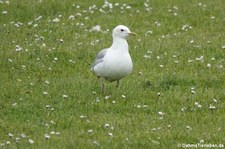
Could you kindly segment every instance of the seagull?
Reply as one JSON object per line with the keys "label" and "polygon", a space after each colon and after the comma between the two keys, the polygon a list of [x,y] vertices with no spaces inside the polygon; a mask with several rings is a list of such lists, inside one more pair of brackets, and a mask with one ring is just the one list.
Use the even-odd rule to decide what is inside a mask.
{"label": "seagull", "polygon": [[[132,70],[133,66],[132,60],[128,49],[128,44],[126,40],[130,35],[136,35],[136,33],[130,31],[129,28],[123,25],[118,25],[118,26],[114,28],[112,33],[113,41],[112,45],[108,48],[106,48],[102,50],[98,53],[96,58],[94,62],[91,67],[91,70],[96,74],[98,78],[102,78],[107,80],[111,82],[116,81],[117,81],[117,83],[116,87],[119,87],[120,80],[130,74]],[[102,94],[104,91],[104,83],[105,82],[101,81],[101,88]]]}

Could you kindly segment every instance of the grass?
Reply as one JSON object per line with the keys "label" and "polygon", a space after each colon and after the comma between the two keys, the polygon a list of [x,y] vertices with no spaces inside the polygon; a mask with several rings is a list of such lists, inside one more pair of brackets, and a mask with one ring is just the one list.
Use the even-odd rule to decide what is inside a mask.
{"label": "grass", "polygon": [[[0,28],[1,32],[0,49],[0,91],[0,147],[5,148],[176,148],[180,144],[184,147],[188,145],[193,145],[198,143],[224,145],[225,97],[224,47],[225,29],[225,7],[222,0],[213,1],[209,0],[201,1],[170,0],[164,1],[127,1],[123,0],[116,6],[117,1],[113,0],[108,1],[114,5],[112,9],[108,3],[103,9],[104,1],[76,2],[71,0],[63,1],[52,0],[46,1],[24,0],[18,1],[14,0],[8,1],[2,0],[0,4]],[[133,74],[123,80],[118,95],[107,99],[105,97],[115,92],[115,84],[107,83],[107,94],[100,94],[100,88],[95,75],[90,72],[90,65],[93,61],[97,52],[111,44],[111,31],[118,24],[125,24],[133,31],[138,33],[138,37],[133,37],[128,40],[130,49],[134,64]],[[89,31],[96,25],[101,25],[101,32]],[[101,7],[105,12],[98,11]],[[131,5],[131,10],[125,7]],[[121,96],[126,95],[124,100]]]}

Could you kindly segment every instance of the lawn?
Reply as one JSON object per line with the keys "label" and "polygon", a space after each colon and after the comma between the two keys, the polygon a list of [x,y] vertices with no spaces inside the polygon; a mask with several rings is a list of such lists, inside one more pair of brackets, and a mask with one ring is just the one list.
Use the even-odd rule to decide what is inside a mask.
{"label": "lawn", "polygon": [[[0,148],[63,148],[67,149],[74,148],[168,148],[206,146],[212,145],[222,148],[225,144],[225,54],[225,6],[223,0],[167,0],[163,1],[155,0],[123,0],[119,1],[113,0],[104,1],[44,0],[0,0],[0,123]],[[133,72],[127,77],[123,79],[119,90],[115,89],[116,83],[106,83],[106,93],[100,93],[100,86],[97,78],[89,69],[98,51],[111,45],[112,41],[111,33],[113,28],[120,24],[126,25],[139,35],[128,39],[130,53],[134,64]]]}

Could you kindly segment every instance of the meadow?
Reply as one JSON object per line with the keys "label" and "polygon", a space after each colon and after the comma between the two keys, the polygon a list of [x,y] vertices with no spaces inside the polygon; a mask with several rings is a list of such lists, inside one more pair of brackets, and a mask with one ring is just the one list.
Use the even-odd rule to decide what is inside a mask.
{"label": "meadow", "polygon": [[[206,147],[210,145],[221,147],[225,146],[225,39],[225,6],[222,0],[138,0],[81,1],[67,0],[63,1],[57,0],[0,0],[0,135],[0,148],[41,148],[52,149],[58,148],[62,149],[79,148],[128,148],[132,149],[151,148],[179,148],[201,146]],[[119,90],[115,89],[116,83],[106,83],[106,93],[101,94],[98,80],[94,74],[90,71],[90,67],[98,51],[111,45],[112,41],[111,33],[113,28],[120,24],[126,25],[139,35],[128,39],[130,53],[134,64],[134,68],[131,74],[123,79]]]}

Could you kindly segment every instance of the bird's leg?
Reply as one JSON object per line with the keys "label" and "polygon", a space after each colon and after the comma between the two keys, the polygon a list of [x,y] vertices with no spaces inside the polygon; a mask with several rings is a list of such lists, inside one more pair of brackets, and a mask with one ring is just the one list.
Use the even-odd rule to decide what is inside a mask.
{"label": "bird's leg", "polygon": [[117,80],[116,88],[114,94],[113,93],[113,98],[116,98],[118,95],[119,90],[120,86],[120,80]]}
{"label": "bird's leg", "polygon": [[103,81],[102,80],[101,89],[101,93],[104,94],[105,92],[105,86]]}
{"label": "bird's leg", "polygon": [[116,88],[118,88],[120,84],[120,80],[117,80],[117,83]]}
{"label": "bird's leg", "polygon": [[104,94],[105,90],[104,80],[101,78],[100,79],[101,91],[102,94]]}

